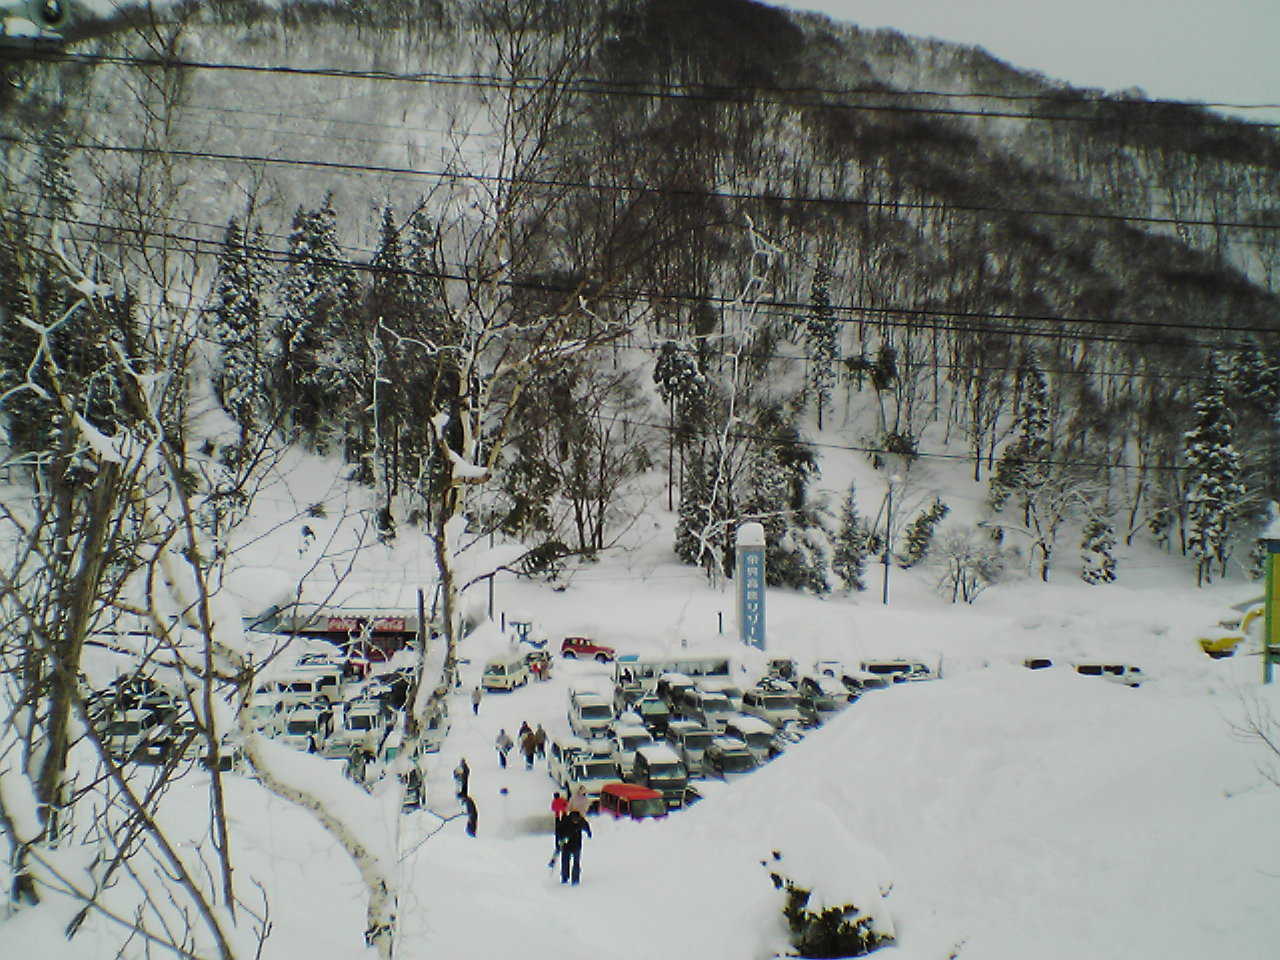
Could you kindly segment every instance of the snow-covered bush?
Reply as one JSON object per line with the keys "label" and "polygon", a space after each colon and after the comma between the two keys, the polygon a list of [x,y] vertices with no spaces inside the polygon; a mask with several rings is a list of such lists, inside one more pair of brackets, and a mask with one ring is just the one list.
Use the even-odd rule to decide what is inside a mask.
{"label": "snow-covered bush", "polygon": [[774,866],[764,863],[776,888],[785,892],[783,911],[790,933],[792,944],[801,958],[840,958],[864,956],[893,943],[893,937],[875,931],[873,917],[851,903],[810,909],[812,892],[780,872],[776,865],[781,859],[781,853],[773,851]]}

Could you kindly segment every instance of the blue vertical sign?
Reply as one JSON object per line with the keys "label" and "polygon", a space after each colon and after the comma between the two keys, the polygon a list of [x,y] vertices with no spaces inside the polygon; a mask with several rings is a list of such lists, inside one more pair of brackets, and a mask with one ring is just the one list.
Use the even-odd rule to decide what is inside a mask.
{"label": "blue vertical sign", "polygon": [[740,637],[743,643],[765,650],[765,539],[763,526],[758,523],[744,523],[738,529],[736,539],[736,572],[738,588],[738,604]]}

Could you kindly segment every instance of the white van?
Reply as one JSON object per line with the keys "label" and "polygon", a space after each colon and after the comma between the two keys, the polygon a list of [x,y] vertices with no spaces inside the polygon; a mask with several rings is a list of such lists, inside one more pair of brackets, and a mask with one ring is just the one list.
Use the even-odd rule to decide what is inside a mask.
{"label": "white van", "polygon": [[528,683],[529,677],[528,665],[523,651],[513,650],[489,659],[484,666],[481,682],[481,686],[486,690],[511,690]]}
{"label": "white van", "polygon": [[762,764],[779,752],[776,741],[776,730],[770,722],[755,716],[742,715],[729,720],[723,733],[726,738],[742,742],[752,754],[758,764]]}
{"label": "white van", "polygon": [[802,720],[797,705],[797,695],[792,692],[756,689],[744,692],[742,712],[766,721],[776,728],[781,728],[787,724],[792,723],[798,726]]}
{"label": "white van", "polygon": [[567,735],[560,733],[553,733],[548,736],[547,749],[548,773],[552,780],[561,785],[566,781],[568,768],[575,759],[591,754],[591,749],[586,741],[574,735]]}
{"label": "white van", "polygon": [[589,691],[571,693],[568,714],[569,726],[574,733],[583,738],[606,737],[610,735],[615,719],[612,706],[603,696]]}
{"label": "white van", "polygon": [[291,673],[274,678],[274,689],[283,710],[289,710],[296,707],[310,707],[319,708],[337,699],[338,687],[335,681],[336,675],[319,672],[308,671],[296,673]]}
{"label": "white van", "polygon": [[648,729],[641,725],[619,725],[615,728],[612,738],[613,747],[612,756],[618,764],[622,776],[625,780],[630,776],[636,750],[641,747],[653,744],[654,740]]}

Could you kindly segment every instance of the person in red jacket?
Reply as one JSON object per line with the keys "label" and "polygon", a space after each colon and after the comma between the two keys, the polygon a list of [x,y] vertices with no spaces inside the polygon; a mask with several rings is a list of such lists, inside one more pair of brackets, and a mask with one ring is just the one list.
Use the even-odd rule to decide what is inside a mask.
{"label": "person in red jacket", "polygon": [[551,810],[553,814],[553,821],[556,827],[555,834],[555,848],[551,859],[548,864],[549,868],[554,868],[557,859],[560,855],[560,843],[558,831],[558,822],[568,810],[568,801],[558,790],[553,796],[551,803]]}

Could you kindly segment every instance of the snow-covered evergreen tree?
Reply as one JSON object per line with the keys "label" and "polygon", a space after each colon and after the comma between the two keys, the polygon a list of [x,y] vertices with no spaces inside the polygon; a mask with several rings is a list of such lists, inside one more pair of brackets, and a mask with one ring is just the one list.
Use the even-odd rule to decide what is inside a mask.
{"label": "snow-covered evergreen tree", "polygon": [[695,354],[685,344],[668,340],[661,344],[654,369],[654,381],[660,395],[672,409],[673,431],[677,444],[683,445],[697,429],[703,418],[708,385],[706,377],[700,370]]}
{"label": "snow-covered evergreen tree", "polygon": [[724,554],[724,533],[710,527],[710,520],[713,514],[711,501],[712,493],[705,462],[704,451],[695,447],[687,453],[684,460],[674,547],[677,555],[683,562],[700,566],[709,570],[722,561]]}
{"label": "snow-covered evergreen tree", "polygon": [[794,426],[782,425],[774,442],[760,447],[751,467],[748,492],[739,508],[741,519],[762,522],[766,536],[765,564],[766,582],[771,585],[792,587],[821,595],[831,590],[827,575],[829,538],[807,501],[807,485],[818,468],[812,449],[802,443]]}
{"label": "snow-covered evergreen tree", "polygon": [[1113,524],[1101,517],[1091,517],[1087,522],[1083,531],[1082,545],[1083,555],[1082,579],[1088,584],[1100,584],[1111,583],[1116,580],[1116,559],[1114,555],[1116,540]]}
{"label": "snow-covered evergreen tree", "polygon": [[286,400],[294,429],[320,450],[326,447],[325,427],[343,406],[351,386],[346,379],[352,345],[346,331],[345,316],[355,301],[356,284],[339,246],[333,197],[329,193],[319,209],[296,211],[288,242],[288,262],[279,281],[280,318],[277,332],[280,348],[278,377],[282,396]]}
{"label": "snow-covered evergreen tree", "polygon": [[1241,479],[1241,459],[1233,444],[1235,418],[1226,401],[1226,386],[1220,359],[1212,354],[1209,364],[1209,376],[1194,406],[1194,426],[1185,434],[1187,459],[1190,472],[1188,499],[1188,549],[1196,562],[1198,585],[1211,580],[1213,564],[1224,565],[1230,550],[1231,527],[1243,504],[1246,491]]}
{"label": "snow-covered evergreen tree", "polygon": [[950,513],[950,509],[940,498],[936,498],[929,508],[921,513],[908,524],[904,534],[904,542],[898,557],[899,564],[905,569],[920,563],[926,556],[932,543],[936,526]]}
{"label": "snow-covered evergreen tree", "polygon": [[213,339],[222,349],[222,365],[215,378],[215,387],[224,409],[241,427],[243,439],[263,421],[265,363],[263,336],[267,307],[263,298],[270,285],[270,275],[262,251],[262,234],[256,227],[248,235],[234,216],[227,224],[210,300],[205,315]]}
{"label": "snow-covered evergreen tree", "polygon": [[1024,358],[1020,373],[1022,394],[1015,425],[1016,436],[1003,452],[990,483],[992,506],[999,510],[1014,493],[1020,492],[1024,494],[1035,485],[1037,476],[1042,472],[1050,449],[1051,427],[1048,402],[1048,386],[1037,359],[1032,353]]}
{"label": "snow-covered evergreen tree", "polygon": [[842,580],[849,591],[862,591],[866,589],[865,577],[867,560],[870,550],[870,545],[866,521],[858,512],[856,500],[856,483],[851,483],[849,491],[841,510],[839,529],[833,547],[831,566],[836,575]]}
{"label": "snow-covered evergreen tree", "polygon": [[837,325],[833,314],[830,297],[831,272],[825,265],[819,265],[815,271],[812,290],[813,309],[806,318],[805,334],[809,350],[809,379],[816,411],[818,428],[822,430],[824,412],[829,405],[834,380],[837,349]]}

